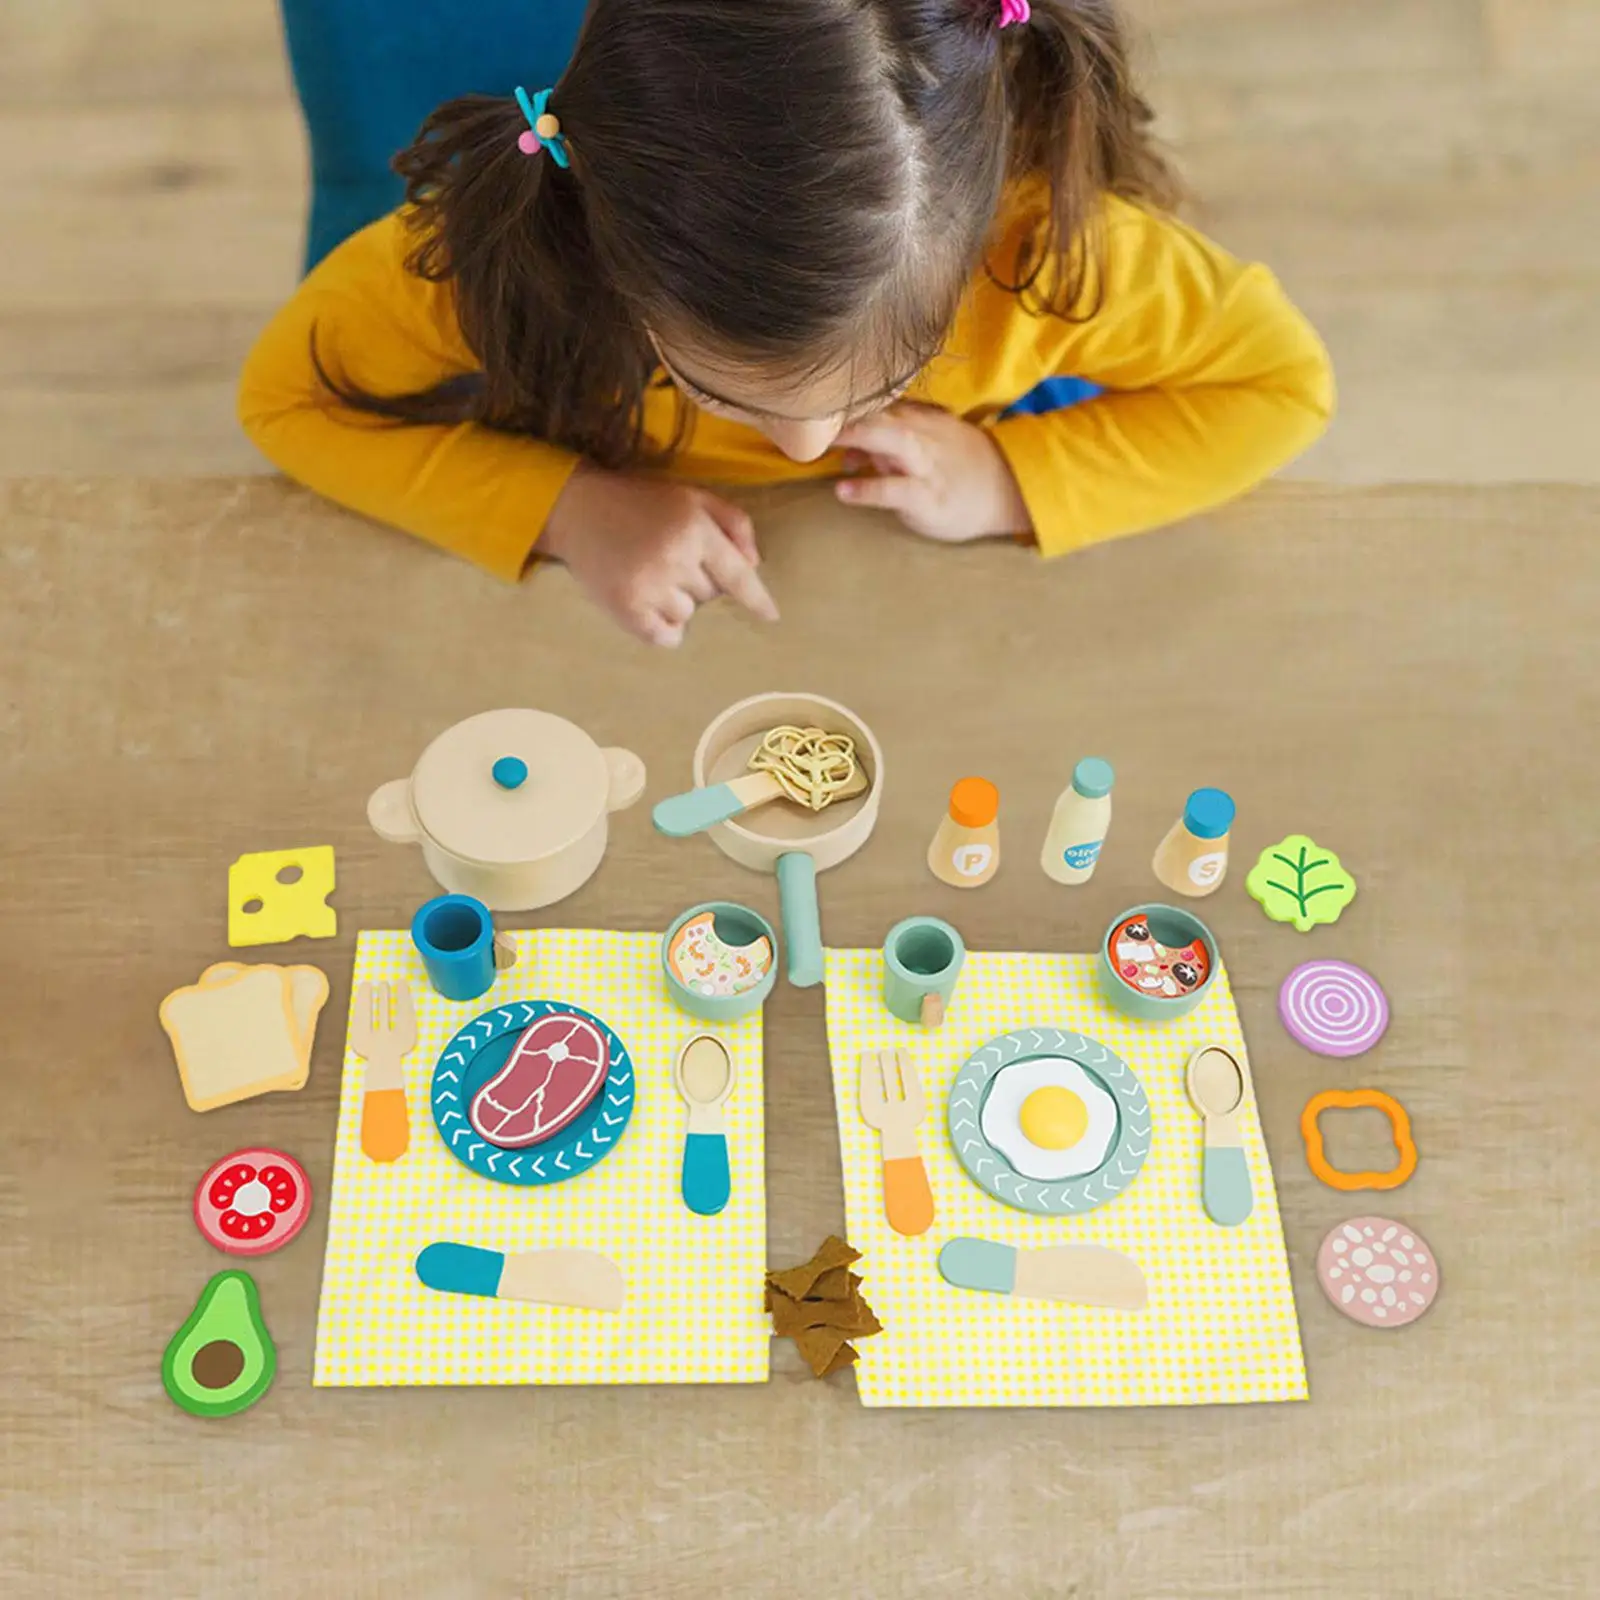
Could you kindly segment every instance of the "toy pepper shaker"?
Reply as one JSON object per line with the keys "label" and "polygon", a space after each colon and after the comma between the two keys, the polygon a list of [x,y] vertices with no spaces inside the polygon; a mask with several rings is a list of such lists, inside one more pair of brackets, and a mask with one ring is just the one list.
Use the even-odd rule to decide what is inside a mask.
{"label": "toy pepper shaker", "polygon": [[999,868],[1000,854],[998,822],[999,792],[993,783],[979,776],[961,779],[951,791],[948,809],[930,846],[927,863],[936,877],[955,888],[972,888],[988,882]]}

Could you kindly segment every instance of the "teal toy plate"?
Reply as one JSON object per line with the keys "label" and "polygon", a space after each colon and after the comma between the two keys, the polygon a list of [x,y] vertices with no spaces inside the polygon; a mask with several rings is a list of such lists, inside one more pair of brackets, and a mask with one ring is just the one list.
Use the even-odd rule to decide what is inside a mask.
{"label": "teal toy plate", "polygon": [[[1080,1034],[1048,1027],[1032,1027],[1005,1034],[988,1042],[965,1063],[949,1091],[948,1122],[951,1142],[965,1171],[982,1189],[1009,1206],[1038,1214],[1063,1215],[1088,1211],[1116,1197],[1135,1180],[1148,1154],[1152,1135],[1151,1111],[1143,1086],[1124,1061],[1101,1044]],[[1116,1101],[1118,1127],[1104,1158],[1094,1171],[1059,1181],[1042,1181],[1020,1175],[986,1139],[981,1126],[983,1105],[993,1080],[1004,1069],[1028,1060],[1068,1059],[1106,1088]]]}
{"label": "teal toy plate", "polygon": [[[470,1169],[499,1183],[521,1186],[538,1186],[564,1181],[588,1170],[613,1150],[630,1120],[635,1098],[635,1076],[630,1054],[612,1029],[602,1020],[566,1001],[516,1001],[487,1011],[457,1033],[446,1046],[433,1073],[430,1098],[435,1123],[448,1151]],[[546,1141],[512,1150],[483,1139],[465,1114],[475,1095],[505,1064],[522,1033],[539,1018],[556,1013],[571,1014],[591,1022],[607,1042],[607,1078],[591,1103],[569,1124]]]}

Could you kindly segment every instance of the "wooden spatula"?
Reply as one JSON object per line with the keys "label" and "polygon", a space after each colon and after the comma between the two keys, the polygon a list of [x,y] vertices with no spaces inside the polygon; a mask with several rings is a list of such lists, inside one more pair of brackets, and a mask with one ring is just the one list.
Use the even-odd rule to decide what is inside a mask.
{"label": "wooden spatula", "polygon": [[919,1076],[909,1055],[902,1050],[863,1051],[858,1060],[860,1110],[864,1121],[880,1133],[885,1210],[890,1226],[903,1235],[916,1236],[926,1232],[934,1220],[934,1201],[917,1140],[917,1130],[925,1116],[925,1103]]}
{"label": "wooden spatula", "polygon": [[409,1129],[402,1058],[416,1046],[416,1025],[413,1001],[408,984],[402,981],[394,984],[365,982],[357,987],[349,1035],[350,1047],[366,1062],[361,1129],[361,1148],[370,1160],[383,1163],[397,1161],[409,1148]]}
{"label": "wooden spatula", "polygon": [[[651,813],[656,830],[669,837],[685,837],[704,831],[745,811],[788,796],[774,774],[758,770],[727,782],[685,792],[659,802]],[[829,798],[827,804],[832,805],[864,794],[869,786],[868,774],[859,764],[847,783]]]}

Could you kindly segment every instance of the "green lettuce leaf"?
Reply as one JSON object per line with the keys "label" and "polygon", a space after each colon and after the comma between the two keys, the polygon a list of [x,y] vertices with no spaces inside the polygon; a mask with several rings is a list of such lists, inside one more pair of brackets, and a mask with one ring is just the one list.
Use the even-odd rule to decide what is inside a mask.
{"label": "green lettuce leaf", "polygon": [[1335,923],[1356,894],[1357,882],[1343,867],[1336,853],[1323,849],[1306,835],[1292,834],[1263,852],[1245,880],[1247,892],[1261,904],[1268,918],[1278,922],[1292,922],[1299,932],[1309,932],[1317,923]]}

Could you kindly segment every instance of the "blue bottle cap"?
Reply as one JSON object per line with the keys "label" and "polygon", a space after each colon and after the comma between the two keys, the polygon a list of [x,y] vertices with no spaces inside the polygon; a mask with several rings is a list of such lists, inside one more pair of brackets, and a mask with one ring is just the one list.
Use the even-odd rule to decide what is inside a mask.
{"label": "blue bottle cap", "polygon": [[1193,792],[1186,803],[1183,820],[1186,828],[1195,837],[1205,839],[1221,838],[1229,832],[1236,813],[1235,803],[1226,792],[1213,788],[1203,788]]}
{"label": "blue bottle cap", "polygon": [[1072,779],[1072,786],[1079,795],[1088,798],[1100,798],[1110,794],[1114,781],[1114,772],[1111,764],[1102,758],[1082,758],[1075,766]]}
{"label": "blue bottle cap", "polygon": [[528,778],[528,767],[524,761],[514,756],[506,756],[495,761],[491,770],[494,782],[503,789],[513,790],[521,786]]}

